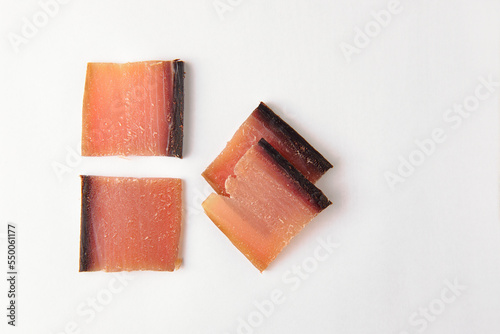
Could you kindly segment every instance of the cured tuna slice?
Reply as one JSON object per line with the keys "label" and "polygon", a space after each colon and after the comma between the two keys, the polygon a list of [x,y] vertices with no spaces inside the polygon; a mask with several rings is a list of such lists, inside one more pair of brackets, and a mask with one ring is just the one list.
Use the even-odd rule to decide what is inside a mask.
{"label": "cured tuna slice", "polygon": [[181,263],[178,254],[182,215],[182,183],[181,179],[157,178],[138,178],[87,176],[82,176],[82,206],[81,229],[80,271],[125,271],[140,270],[173,271]]}
{"label": "cured tuna slice", "polygon": [[256,268],[262,271],[266,268],[297,233],[320,212],[331,204],[324,194],[309,181],[266,141],[262,139],[248,150],[234,167],[235,176],[230,176],[226,182],[226,191],[230,196],[212,194],[203,202],[202,206],[209,217],[230,240],[252,263]]}
{"label": "cured tuna slice", "polygon": [[225,188],[226,179],[230,176],[234,174],[234,167],[240,159],[251,146],[263,138],[268,142],[296,168],[301,173],[310,181],[314,183],[318,179],[332,166],[325,158],[291,127],[271,110],[268,106],[261,102],[259,105],[240,127],[222,152],[208,167],[202,174],[207,181],[214,189],[219,194],[227,195]]}
{"label": "cured tuna slice", "polygon": [[182,158],[183,134],[183,88],[184,66],[183,61],[176,60],[172,61],[148,61],[122,64],[110,63],[88,63],[83,105],[82,142],[82,155],[87,156],[133,155],[148,156],[173,156]]}

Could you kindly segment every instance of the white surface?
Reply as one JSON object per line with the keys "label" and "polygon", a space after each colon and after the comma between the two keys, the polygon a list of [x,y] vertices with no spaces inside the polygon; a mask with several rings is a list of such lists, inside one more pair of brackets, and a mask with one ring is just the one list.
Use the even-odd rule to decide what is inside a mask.
{"label": "white surface", "polygon": [[[69,1],[16,53],[8,40],[9,33],[21,33],[23,17],[30,18],[41,10],[37,0],[2,2],[0,13],[1,48],[0,181],[0,232],[4,234],[7,222],[16,223],[19,235],[19,326],[12,333],[60,333],[75,326],[80,333],[238,333],[239,318],[259,320],[254,303],[269,299],[274,289],[282,291],[284,300],[260,323],[242,333],[439,333],[500,333],[500,232],[498,214],[498,89],[456,129],[442,119],[447,109],[473,95],[480,76],[499,80],[499,1],[401,1],[402,11],[348,63],[339,46],[343,42],[353,44],[355,26],[362,28],[373,19],[370,12],[388,8],[388,1],[230,1],[232,10],[219,17],[212,1]],[[262,275],[247,261],[201,211],[200,204],[210,190],[199,174],[225,145],[239,125],[262,100],[270,105],[336,165],[317,184],[335,203],[314,220]],[[128,275],[133,280],[89,321],[87,298],[110,296],[108,286],[114,275],[103,273],[78,273],[80,206],[80,172],[110,175],[182,177],[185,181],[187,214],[182,245],[183,269],[173,273],[138,272]],[[79,150],[82,100],[87,61],[119,62],[176,58],[186,61],[185,158],[84,159],[72,165],[60,182],[51,167],[55,162],[66,164],[67,148]],[[442,128],[447,138],[408,179],[391,190],[383,173],[397,170],[399,155],[407,159],[419,140],[430,138],[434,128]],[[303,280],[287,271],[296,265],[311,265],[318,238],[330,236],[341,244]],[[440,301],[443,289],[448,300],[447,280],[467,287],[449,305]],[[439,314],[423,321],[418,309],[431,306]],[[5,279],[0,279],[0,305],[7,305]],[[5,268],[6,241],[1,239],[1,268]],[[2,310],[1,333],[8,326]]]}

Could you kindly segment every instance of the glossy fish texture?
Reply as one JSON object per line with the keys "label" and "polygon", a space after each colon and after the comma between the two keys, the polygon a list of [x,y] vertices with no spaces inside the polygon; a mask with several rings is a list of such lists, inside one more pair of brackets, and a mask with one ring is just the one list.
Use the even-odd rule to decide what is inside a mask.
{"label": "glossy fish texture", "polygon": [[81,234],[80,251],[80,271],[128,271],[139,270],[172,271],[180,265],[179,252],[179,244],[182,220],[182,183],[181,179],[159,178],[140,178],[89,176],[81,176],[82,188]]}
{"label": "glossy fish texture", "polygon": [[241,158],[234,167],[234,175],[229,177],[225,184],[225,191],[228,195],[211,194],[202,204],[206,213],[215,224],[246,257],[258,270],[263,271],[275,258],[291,240],[297,234],[320,212],[331,204],[325,195],[263,138],[258,143],[254,144]]}
{"label": "glossy fish texture", "polygon": [[82,120],[82,156],[111,156],[115,155],[124,156],[173,156],[182,158],[183,134],[184,84],[184,63],[178,59],[173,61],[149,61],[119,64],[115,63],[88,63],[83,103]]}
{"label": "glossy fish texture", "polygon": [[225,189],[225,183],[228,178],[233,175],[235,166],[248,149],[262,138],[268,142],[287,160],[301,173],[310,181],[314,183],[328,170],[332,167],[331,163],[326,160],[321,154],[289,125],[271,110],[268,106],[261,102],[258,106],[239,128],[223,150],[202,174],[202,175],[218,194],[228,195]]}

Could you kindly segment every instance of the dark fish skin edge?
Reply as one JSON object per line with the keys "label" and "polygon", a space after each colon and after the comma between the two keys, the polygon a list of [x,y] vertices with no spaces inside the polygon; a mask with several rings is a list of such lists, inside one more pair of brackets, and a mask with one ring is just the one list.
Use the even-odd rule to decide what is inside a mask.
{"label": "dark fish skin edge", "polygon": [[169,136],[169,146],[167,149],[167,155],[182,158],[183,154],[183,130],[184,108],[184,62],[177,59],[172,62],[174,78],[173,89],[173,108],[172,127]]}
{"label": "dark fish skin edge", "polygon": [[261,138],[258,143],[259,146],[282,168],[300,187],[309,197],[309,201],[320,211],[321,211],[333,203],[323,194],[321,190],[314,185],[287,160],[270,144],[263,138]]}
{"label": "dark fish skin edge", "polygon": [[334,166],[328,161],[310,144],[288,124],[271,110],[265,103],[261,102],[255,110],[257,116],[263,121],[271,126],[276,130],[284,135],[284,137],[292,141],[293,145],[298,148],[301,155],[305,155],[314,161],[314,165],[323,173],[324,173]]}
{"label": "dark fish skin edge", "polygon": [[82,195],[81,218],[81,225],[80,248],[80,264],[79,271],[82,272],[89,271],[91,267],[92,263],[90,263],[90,235],[91,223],[90,214],[91,206],[90,199],[92,187],[92,176],[81,175],[82,187]]}

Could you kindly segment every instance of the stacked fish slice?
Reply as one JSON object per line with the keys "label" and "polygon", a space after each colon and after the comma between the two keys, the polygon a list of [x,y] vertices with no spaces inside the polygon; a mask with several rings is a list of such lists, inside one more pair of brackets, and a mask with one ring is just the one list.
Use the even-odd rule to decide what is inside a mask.
{"label": "stacked fish slice", "polygon": [[216,192],[208,197],[202,205],[206,213],[215,224],[261,273],[267,267],[291,240],[297,234],[319,213],[331,204],[327,197],[314,184],[332,165],[301,136],[266,105],[262,101],[249,117],[240,127],[222,152],[202,174]]}

